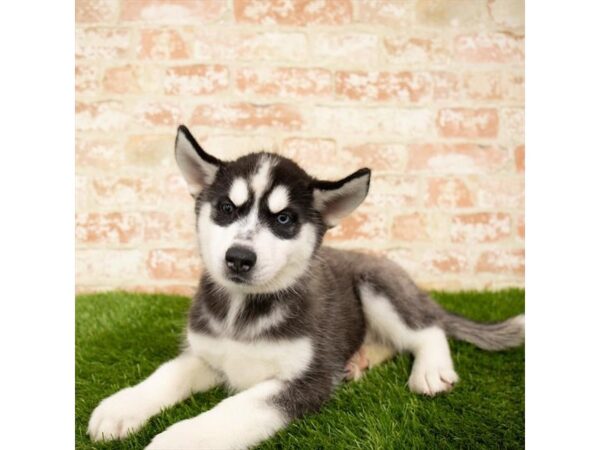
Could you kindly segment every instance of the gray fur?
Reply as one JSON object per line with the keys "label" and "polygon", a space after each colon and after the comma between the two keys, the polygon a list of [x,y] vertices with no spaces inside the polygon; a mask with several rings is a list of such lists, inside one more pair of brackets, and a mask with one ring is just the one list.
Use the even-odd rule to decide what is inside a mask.
{"label": "gray fur", "polygon": [[443,327],[448,335],[457,339],[468,342],[482,349],[490,351],[495,351],[502,350],[522,345],[525,336],[525,332],[523,324],[524,316],[519,316],[497,323],[487,324],[475,322],[454,314],[448,313],[443,318]]}
{"label": "gray fur", "polygon": [[[322,181],[312,178],[292,161],[274,154],[267,154],[273,163],[271,186],[276,183],[286,185],[299,216],[296,228],[287,232],[274,228],[273,232],[281,239],[294,239],[302,223],[311,223],[318,232],[312,259],[305,272],[293,285],[283,290],[264,294],[246,295],[236,316],[227,322],[233,325],[220,329],[218,325],[227,318],[231,302],[227,290],[212,279],[207,270],[204,274],[190,311],[189,327],[196,332],[242,341],[287,339],[309,337],[314,349],[313,359],[308,368],[299,378],[287,382],[286,388],[272,400],[290,420],[316,410],[330,397],[335,387],[343,378],[346,364],[363,343],[367,332],[386,343],[387,339],[369,326],[364,313],[360,287],[366,284],[388,300],[404,324],[413,331],[438,326],[448,335],[474,344],[484,349],[499,350],[521,344],[523,337],[523,325],[517,318],[497,324],[480,324],[446,311],[415,285],[404,270],[385,258],[321,246],[323,236],[330,226],[324,212],[318,207],[325,205],[333,215],[345,208],[349,211],[358,205],[368,191],[370,170],[363,169],[338,182]],[[206,162],[219,166],[214,180],[196,198],[196,213],[205,202],[215,205],[214,201],[228,191],[235,177],[247,178],[257,171],[257,166],[266,153],[248,155],[230,163],[219,161],[210,156]],[[256,321],[268,317],[275,310],[281,315],[279,320],[255,333],[249,333]],[[342,206],[332,206],[349,181],[359,186]],[[250,200],[238,210],[245,215],[254,201],[254,192],[249,191]],[[212,221],[224,227],[229,219],[213,214]],[[200,158],[207,154],[194,142]],[[266,196],[256,200],[264,203]]]}
{"label": "gray fur", "polygon": [[[254,153],[230,162],[221,161],[205,152],[185,127],[180,126],[176,147],[176,158],[195,201],[200,248],[206,266],[189,312],[187,349],[223,376],[211,375],[235,388],[241,389],[277,378],[279,387],[264,400],[275,415],[277,427],[294,419],[319,410],[345,376],[347,364],[364,343],[379,339],[390,352],[408,350],[416,356],[408,386],[414,391],[431,395],[448,390],[459,379],[453,368],[447,336],[467,341],[487,350],[500,350],[522,344],[524,336],[524,318],[518,317],[496,324],[478,323],[446,311],[417,286],[403,269],[385,258],[321,246],[325,232],[360,204],[369,191],[370,169],[363,168],[338,181],[322,181],[309,175],[293,161],[275,154]],[[269,196],[278,185],[285,193],[285,208],[276,212],[269,209]],[[242,244],[254,257],[242,268],[231,249]],[[247,184],[247,196],[235,204],[227,197],[236,190],[235,181]],[[294,367],[294,358],[286,346],[292,342],[302,342],[299,366]],[[193,348],[194,338],[215,346],[216,357],[209,357],[210,347]],[[180,375],[163,378],[158,369],[159,384],[182,382]],[[242,426],[253,431],[255,423],[250,413],[250,421]],[[237,363],[228,366],[219,359],[234,358]],[[281,367],[293,369],[288,374]],[[238,381],[248,375],[246,383]]]}

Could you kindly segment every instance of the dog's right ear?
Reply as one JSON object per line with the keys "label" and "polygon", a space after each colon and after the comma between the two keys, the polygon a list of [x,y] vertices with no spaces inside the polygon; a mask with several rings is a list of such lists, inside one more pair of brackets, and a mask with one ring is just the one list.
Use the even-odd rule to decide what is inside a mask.
{"label": "dog's right ear", "polygon": [[175,145],[175,159],[187,183],[190,193],[195,197],[207,186],[213,182],[220,167],[224,166],[223,162],[204,151],[194,138],[188,129],[183,125],[179,125]]}

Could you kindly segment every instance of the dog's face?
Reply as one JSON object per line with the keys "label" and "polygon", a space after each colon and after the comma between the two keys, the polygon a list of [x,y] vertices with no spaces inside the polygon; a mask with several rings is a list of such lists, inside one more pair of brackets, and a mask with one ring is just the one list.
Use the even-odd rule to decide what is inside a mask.
{"label": "dog's face", "polygon": [[290,159],[268,153],[254,153],[230,162],[224,162],[206,153],[195,140],[187,128],[181,126],[178,131],[175,148],[176,159],[192,195],[196,199],[197,229],[201,254],[206,269],[216,283],[231,290],[247,293],[272,293],[291,287],[306,270],[327,229],[335,225],[363,201],[368,192],[370,173],[369,169],[362,169],[337,182],[315,180]]}

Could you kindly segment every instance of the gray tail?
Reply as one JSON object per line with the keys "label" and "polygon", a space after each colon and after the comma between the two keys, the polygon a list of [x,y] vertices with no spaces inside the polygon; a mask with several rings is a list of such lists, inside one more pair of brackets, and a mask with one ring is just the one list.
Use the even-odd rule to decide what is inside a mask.
{"label": "gray tail", "polygon": [[484,350],[495,351],[519,346],[524,342],[525,332],[525,315],[520,315],[501,322],[488,324],[475,322],[460,316],[448,313],[443,319],[444,328],[448,335],[459,340],[468,342]]}

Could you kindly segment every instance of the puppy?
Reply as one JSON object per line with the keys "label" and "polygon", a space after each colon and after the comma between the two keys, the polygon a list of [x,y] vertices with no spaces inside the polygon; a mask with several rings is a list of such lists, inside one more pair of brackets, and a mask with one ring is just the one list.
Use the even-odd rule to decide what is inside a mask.
{"label": "puppy", "polygon": [[260,443],[297,418],[319,410],[344,378],[356,378],[367,366],[377,364],[402,350],[415,355],[408,386],[415,393],[433,395],[450,390],[458,380],[449,350],[448,337],[466,341],[486,350],[499,350],[520,345],[524,338],[524,316],[519,316],[500,323],[480,324],[446,311],[416,286],[403,269],[383,258],[321,246],[324,234],[360,205],[369,190],[370,170],[363,168],[338,181],[323,181],[312,177],[291,160],[271,153],[254,153],[226,163],[205,152],[185,126],[179,126],[175,146],[175,157],[195,202],[198,241],[205,270],[190,308],[185,347],[179,356],[159,367],[150,377],[103,400],[93,412],[87,431],[93,440],[119,439],[140,429],[152,416],[196,393],[224,384],[236,393],[207,412],[175,424],[153,438],[148,450],[246,449]]}

